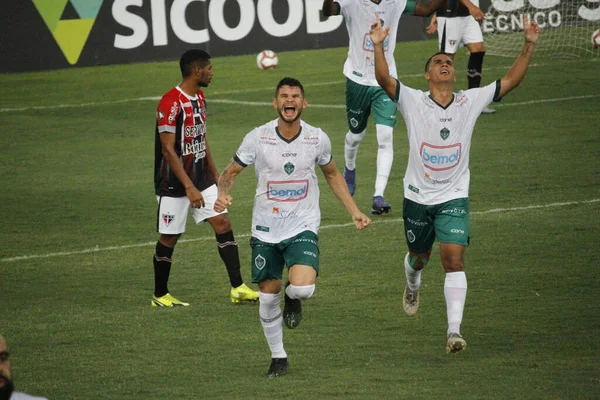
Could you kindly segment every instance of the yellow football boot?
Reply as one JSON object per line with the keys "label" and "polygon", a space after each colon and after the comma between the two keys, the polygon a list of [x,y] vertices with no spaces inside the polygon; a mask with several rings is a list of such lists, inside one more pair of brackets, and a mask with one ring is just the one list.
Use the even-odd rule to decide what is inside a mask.
{"label": "yellow football boot", "polygon": [[168,293],[162,297],[158,297],[154,296],[152,298],[152,303],[151,303],[153,307],[171,307],[182,306],[186,307],[190,305],[189,303],[186,303],[179,300],[175,298]]}
{"label": "yellow football boot", "polygon": [[243,284],[236,288],[232,288],[229,295],[231,302],[236,304],[242,302],[254,302],[258,300],[259,296],[258,292],[255,291],[248,287],[244,284]]}

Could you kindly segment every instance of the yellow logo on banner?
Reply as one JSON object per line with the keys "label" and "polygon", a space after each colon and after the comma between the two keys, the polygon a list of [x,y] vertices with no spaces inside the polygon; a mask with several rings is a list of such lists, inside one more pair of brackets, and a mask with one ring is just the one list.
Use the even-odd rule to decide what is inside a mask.
{"label": "yellow logo on banner", "polygon": [[[104,0],[32,0],[34,4],[67,60],[72,65],[77,63],[102,4]],[[61,19],[69,2],[79,18],[80,19]]]}

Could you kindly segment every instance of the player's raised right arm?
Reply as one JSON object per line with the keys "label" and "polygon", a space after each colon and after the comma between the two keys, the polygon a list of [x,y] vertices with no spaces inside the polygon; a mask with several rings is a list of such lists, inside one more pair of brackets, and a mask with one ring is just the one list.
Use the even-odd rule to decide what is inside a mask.
{"label": "player's raised right arm", "polygon": [[375,62],[375,71],[377,82],[388,95],[390,98],[395,99],[397,86],[397,80],[389,74],[389,67],[385,55],[383,45],[384,39],[389,35],[390,26],[382,28],[379,15],[377,15],[376,23],[371,26],[371,29],[369,34],[374,46]]}
{"label": "player's raised right arm", "polygon": [[519,55],[510,69],[501,80],[501,86],[498,98],[501,98],[521,83],[525,76],[532,58],[534,48],[539,36],[541,29],[535,22],[529,22],[527,14],[523,14],[523,18],[524,36],[525,42]]}
{"label": "player's raised right arm", "polygon": [[218,196],[213,209],[217,212],[223,212],[226,208],[232,204],[232,198],[229,194],[233,186],[233,183],[236,177],[244,168],[244,167],[237,162],[233,158],[229,165],[225,169],[221,175],[218,182]]}
{"label": "player's raised right arm", "polygon": [[336,2],[333,0],[324,0],[323,3],[322,7],[323,15],[326,17],[337,15],[339,15],[341,10],[340,9],[340,5]]}

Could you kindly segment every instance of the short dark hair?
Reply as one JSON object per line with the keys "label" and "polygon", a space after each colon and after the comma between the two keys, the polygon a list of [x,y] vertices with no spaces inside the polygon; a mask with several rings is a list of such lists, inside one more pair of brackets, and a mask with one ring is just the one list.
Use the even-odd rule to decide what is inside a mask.
{"label": "short dark hair", "polygon": [[279,91],[282,86],[299,87],[302,94],[303,97],[304,95],[304,88],[300,81],[294,78],[289,77],[285,77],[281,79],[277,85],[275,93],[275,97],[277,97]]}
{"label": "short dark hair", "polygon": [[210,62],[211,57],[206,51],[198,49],[193,49],[185,52],[181,57],[179,62],[181,71],[182,77],[187,77],[192,74],[193,68],[196,64],[203,68]]}
{"label": "short dark hair", "polygon": [[450,59],[452,55],[448,53],[441,51],[440,51],[431,56],[427,61],[425,65],[425,72],[427,72],[430,64],[433,58],[438,55],[446,55],[450,57]]}

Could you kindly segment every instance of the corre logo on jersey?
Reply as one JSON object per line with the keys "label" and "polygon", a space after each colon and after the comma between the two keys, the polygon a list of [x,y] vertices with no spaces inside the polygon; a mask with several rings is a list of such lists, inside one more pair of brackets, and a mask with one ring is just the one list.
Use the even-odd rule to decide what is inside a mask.
{"label": "corre logo on jersey", "polygon": [[270,200],[280,202],[292,202],[299,201],[307,197],[309,188],[308,180],[292,180],[290,181],[271,181],[267,182],[267,199]]}
{"label": "corre logo on jersey", "polygon": [[[102,4],[104,0],[32,0],[32,1],[58,45],[69,64],[73,65],[77,63],[91,31]],[[60,20],[67,7],[71,7],[80,19],[68,19]]]}

